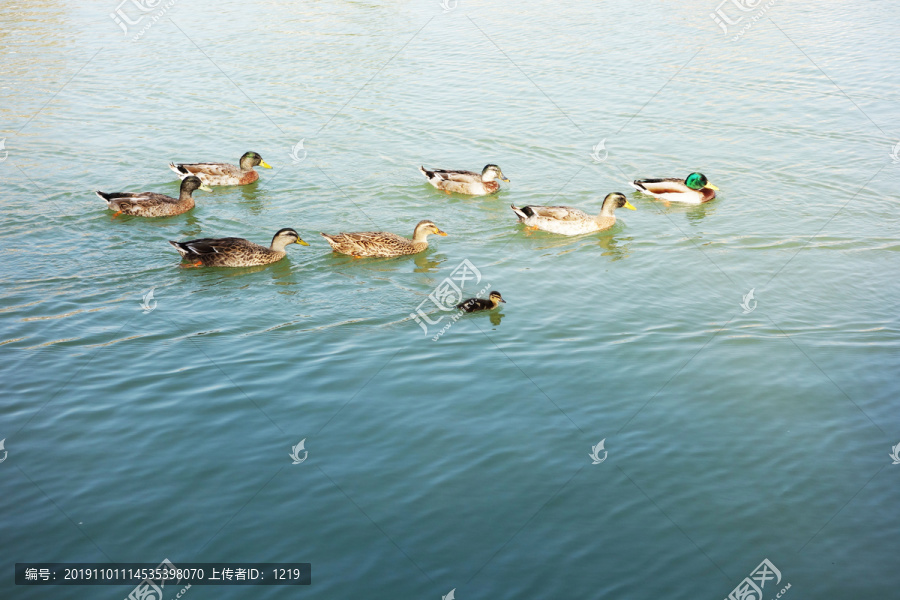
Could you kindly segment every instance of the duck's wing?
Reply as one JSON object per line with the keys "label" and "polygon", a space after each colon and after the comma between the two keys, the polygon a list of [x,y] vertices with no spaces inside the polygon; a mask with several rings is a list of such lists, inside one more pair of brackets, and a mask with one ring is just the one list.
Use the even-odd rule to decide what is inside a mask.
{"label": "duck's wing", "polygon": [[527,206],[522,209],[527,215],[529,211],[535,216],[561,221],[578,221],[590,219],[590,215],[579,209],[566,206]]}
{"label": "duck's wing", "polygon": [[334,248],[352,254],[370,254],[382,251],[395,251],[410,245],[410,240],[396,234],[388,232],[352,232],[334,235],[322,234]]}
{"label": "duck's wing", "polygon": [[207,256],[227,253],[241,247],[251,247],[253,244],[241,238],[221,238],[217,239],[209,238],[204,238],[183,242],[178,242],[170,241],[170,243],[184,255],[189,254],[200,256]]}
{"label": "duck's wing", "polygon": [[204,175],[209,176],[221,177],[226,176],[240,176],[241,172],[240,168],[234,165],[225,163],[181,163],[177,164],[170,164],[170,168],[178,174],[182,179],[190,175],[200,176]]}
{"label": "duck's wing", "polygon": [[639,190],[654,194],[681,193],[692,193],[696,190],[691,190],[685,183],[685,179],[671,178],[659,178],[655,179],[648,179],[636,180],[632,182],[632,186]]}
{"label": "duck's wing", "polygon": [[421,170],[429,180],[436,178],[447,181],[465,182],[468,183],[481,181],[481,175],[475,172],[460,170],[448,170],[440,169],[428,170],[422,167]]}
{"label": "duck's wing", "polygon": [[134,206],[145,205],[154,205],[168,203],[177,203],[179,200],[163,194],[149,192],[135,193],[105,193],[100,191],[96,191],[97,195],[111,205],[115,204],[119,206],[128,205]]}

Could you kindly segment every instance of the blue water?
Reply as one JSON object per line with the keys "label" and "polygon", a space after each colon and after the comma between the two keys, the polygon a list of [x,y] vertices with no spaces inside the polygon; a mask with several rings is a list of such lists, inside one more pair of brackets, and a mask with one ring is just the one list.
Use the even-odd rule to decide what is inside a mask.
{"label": "blue water", "polygon": [[[104,1],[82,4],[23,1],[0,9],[0,103],[2,242],[0,437],[8,454],[0,466],[0,598],[125,598],[133,587],[25,587],[12,584],[16,562],[310,562],[310,587],[191,587],[186,598],[441,598],[454,589],[455,598],[724,598],[766,558],[782,573],[762,590],[767,600],[790,583],[784,598],[887,598],[896,596],[900,469],[888,455],[900,443],[897,195],[900,167],[889,155],[898,140],[897,5],[778,1],[766,10],[703,2],[447,3],[268,2],[160,3],[125,35],[109,15],[118,5]],[[194,211],[166,219],[112,218],[93,190],[178,192],[168,161],[235,161],[251,149],[273,165],[254,185],[197,193]],[[268,268],[184,269],[166,240],[238,235],[264,244],[281,227],[293,227],[310,243]],[[497,312],[462,317],[434,341],[409,315],[466,259],[480,275],[463,290],[498,289],[507,301]],[[608,192],[624,191],[635,206],[608,232],[573,239],[524,230],[507,205],[566,204],[594,212]],[[332,253],[318,232],[384,230],[406,235],[426,217],[447,232],[419,256],[360,260]],[[448,196],[427,185],[417,166],[477,169],[496,162],[511,180],[495,197]],[[632,192],[626,182],[639,177],[682,176],[699,169],[722,191],[705,206],[670,205]],[[738,23],[724,33],[710,16],[718,7]],[[308,458],[292,465],[291,449],[303,439]],[[606,460],[592,465],[591,450],[603,439]],[[589,154],[602,140],[609,157],[598,163]],[[140,305],[152,288],[153,311]]]}

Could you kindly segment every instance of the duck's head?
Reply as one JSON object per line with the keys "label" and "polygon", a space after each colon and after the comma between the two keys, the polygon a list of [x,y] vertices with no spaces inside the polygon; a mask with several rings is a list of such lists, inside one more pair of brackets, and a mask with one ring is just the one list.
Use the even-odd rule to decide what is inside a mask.
{"label": "duck's head", "polygon": [[489,296],[489,300],[496,306],[500,303],[505,303],[505,301],[501,296],[500,292],[496,291],[492,291]]}
{"label": "duck's head", "polygon": [[493,181],[496,178],[508,183],[510,181],[503,174],[499,166],[492,164],[488,164],[483,169],[481,178],[483,182]]}
{"label": "duck's head", "polygon": [[616,192],[617,193],[611,193],[606,196],[603,203],[601,211],[603,215],[609,215],[613,214],[616,208],[621,208],[623,207],[632,210],[636,210],[636,207],[629,202],[624,194]]}
{"label": "duck's head", "polygon": [[274,235],[271,245],[271,249],[277,251],[283,251],[287,245],[296,243],[305,246],[309,246],[309,244],[300,238],[299,234],[293,228],[283,228]]}
{"label": "duck's head", "polygon": [[697,190],[698,191],[705,188],[707,189],[718,190],[717,187],[709,182],[705,175],[699,172],[695,172],[687,176],[685,180],[686,186],[693,190]]}
{"label": "duck's head", "polygon": [[423,220],[418,223],[415,228],[413,238],[416,241],[422,241],[429,235],[433,234],[443,236],[447,236],[447,233],[441,230],[430,220]]}
{"label": "duck's head", "polygon": [[259,165],[265,168],[273,168],[269,164],[265,162],[259,154],[255,152],[249,151],[242,156],[240,160],[240,166],[242,170],[248,170],[258,165]]}
{"label": "duck's head", "polygon": [[211,188],[203,184],[201,180],[196,176],[191,175],[182,180],[180,188],[181,192],[189,194],[198,189],[209,192],[212,192]]}

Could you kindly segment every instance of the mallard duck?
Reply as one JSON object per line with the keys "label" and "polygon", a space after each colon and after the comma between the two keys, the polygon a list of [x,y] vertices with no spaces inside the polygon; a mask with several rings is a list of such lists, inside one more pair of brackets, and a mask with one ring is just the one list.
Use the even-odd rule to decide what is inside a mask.
{"label": "mallard duck", "polygon": [[294,229],[284,227],[275,234],[269,247],[262,246],[241,238],[221,238],[217,239],[205,238],[181,242],[169,241],[181,255],[183,259],[192,261],[194,266],[225,267],[244,267],[271,264],[286,257],[286,246],[293,243],[308,246]]}
{"label": "mallard duck", "polygon": [[641,192],[665,200],[693,204],[699,204],[710,201],[716,197],[716,186],[708,182],[706,176],[695,171],[684,179],[668,178],[634,180],[631,185]]}
{"label": "mallard duck", "polygon": [[616,223],[615,209],[623,207],[633,210],[637,209],[620,193],[610,193],[605,197],[599,215],[592,216],[576,208],[565,206],[525,206],[521,208],[511,205],[519,220],[531,229],[537,229],[553,233],[565,235],[578,235],[610,229]]}
{"label": "mallard duck", "polygon": [[273,168],[263,160],[260,155],[252,151],[244,153],[239,162],[239,166],[225,163],[195,163],[191,164],[183,163],[170,163],[169,167],[182,179],[189,176],[194,175],[200,178],[206,185],[221,186],[246,185],[257,181],[260,175],[252,168],[259,165],[265,168]]}
{"label": "mallard duck", "polygon": [[508,183],[509,179],[504,176],[500,168],[494,164],[487,164],[481,174],[469,171],[455,170],[427,170],[421,165],[420,170],[434,187],[444,191],[448,194],[452,192],[471,195],[486,195],[496,192],[501,186],[495,179],[499,179]]}
{"label": "mallard duck", "polygon": [[368,232],[340,233],[336,235],[321,233],[331,246],[334,252],[350,255],[356,257],[391,257],[414,254],[424,251],[428,247],[427,236],[431,234],[446,236],[447,234],[440,230],[431,220],[422,220],[415,227],[412,240],[389,232]]}
{"label": "mallard duck", "polygon": [[122,214],[145,217],[158,217],[178,215],[190,210],[196,205],[192,196],[193,190],[200,189],[206,191],[213,191],[208,187],[204,186],[199,178],[192,176],[186,178],[181,182],[179,199],[162,194],[149,192],[135,193],[105,193],[99,190],[94,193],[107,202],[110,210],[116,211],[112,218],[117,217]]}
{"label": "mallard duck", "polygon": [[492,291],[490,294],[488,299],[472,298],[466,300],[456,305],[456,308],[460,309],[468,313],[485,310],[493,310],[501,303],[505,303],[506,302],[498,291]]}

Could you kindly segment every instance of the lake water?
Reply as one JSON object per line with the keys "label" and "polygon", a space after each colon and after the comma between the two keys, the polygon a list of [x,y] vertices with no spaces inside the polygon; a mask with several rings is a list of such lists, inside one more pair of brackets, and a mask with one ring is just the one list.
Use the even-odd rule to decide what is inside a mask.
{"label": "lake water", "polygon": [[[899,4],[827,2],[517,2],[173,2],[153,4],[21,2],[0,10],[2,281],[0,298],[3,461],[0,465],[0,598],[123,599],[133,587],[28,587],[12,585],[15,562],[309,562],[313,567],[310,587],[191,587],[186,598],[259,598],[477,598],[724,598],[766,558],[781,574],[763,587],[766,600],[790,584],[783,598],[885,598],[897,595],[900,467],[888,455],[900,441],[897,188],[900,182],[897,71]],[[254,185],[197,193],[193,212],[166,219],[112,218],[93,190],[178,192],[168,161],[234,161],[251,149],[273,165]],[[288,259],[263,269],[184,269],[166,240],[239,235],[264,244],[281,227],[295,227],[311,245],[290,247]],[[508,204],[568,204],[594,212],[608,192],[624,191],[635,205],[611,231],[572,239],[523,230]],[[463,290],[498,289],[508,302],[496,313],[464,316],[433,341],[449,315],[425,334],[410,315],[465,259],[479,271]],[[385,230],[407,235],[426,217],[448,232],[420,256],[361,260],[333,254],[317,232]],[[417,166],[478,169],[497,162],[512,181],[493,197],[448,196],[427,185]],[[683,176],[701,170],[722,191],[703,206],[671,205],[632,193],[626,182],[638,177]],[[109,15],[118,8],[133,22],[125,33]],[[725,33],[710,15],[718,9],[732,22]]]}

